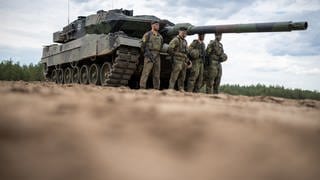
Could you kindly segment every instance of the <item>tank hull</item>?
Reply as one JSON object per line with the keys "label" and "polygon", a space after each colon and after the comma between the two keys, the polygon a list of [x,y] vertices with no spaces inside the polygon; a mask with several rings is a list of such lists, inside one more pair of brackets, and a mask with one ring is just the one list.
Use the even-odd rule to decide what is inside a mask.
{"label": "tank hull", "polygon": [[[44,72],[46,79],[62,84],[72,83],[91,84],[113,86],[128,86],[132,88],[139,88],[139,81],[143,67],[143,58],[140,54],[141,39],[127,36],[123,33],[111,33],[107,34],[88,34],[76,40],[63,44],[54,44],[44,47],[41,62],[44,66]],[[162,88],[167,88],[171,70],[170,56],[165,52],[168,45],[164,45],[163,53],[161,53],[161,66],[163,67],[161,73]],[[91,80],[90,77],[93,73],[97,74],[96,80]],[[75,80],[71,80],[75,73],[78,74]],[[95,73],[89,70],[95,67]],[[87,80],[82,78],[82,76],[87,76]]]}
{"label": "tank hull", "polygon": [[[45,66],[44,72],[47,79],[60,83],[71,83],[65,79],[68,79],[68,74],[67,69],[71,69],[71,72],[78,73],[80,77],[74,81],[75,83],[92,84],[98,84],[107,85],[108,75],[103,78],[101,76],[101,68],[104,66],[108,66],[108,72],[112,71],[113,66],[116,66],[118,72],[123,73],[130,72],[130,74],[126,73],[131,77],[134,73],[139,63],[139,59],[140,39],[132,37],[129,37],[122,33],[110,33],[108,34],[87,34],[80,38],[61,45],[55,44],[44,47],[41,62]],[[130,57],[126,60],[120,59],[123,61],[115,63],[121,58],[118,56],[125,56],[122,51],[118,53],[119,49],[124,49],[124,46],[127,50]],[[90,68],[96,67],[96,72],[91,72],[96,74],[98,81],[90,81]],[[82,69],[83,71],[82,75],[88,77],[81,80],[81,73],[78,72]],[[121,85],[127,85],[127,84],[121,81]],[[119,68],[123,70],[123,72],[119,70]],[[121,80],[121,76],[117,77]],[[134,52],[134,55],[129,53]],[[73,74],[68,73],[73,77]]]}
{"label": "tank hull", "polygon": [[87,59],[94,59],[100,56],[103,56],[111,54],[120,46],[128,46],[133,47],[140,48],[140,39],[126,36],[126,35],[114,33],[114,34],[111,33],[107,35],[103,34],[88,34],[83,37],[67,43],[59,45],[55,44],[48,46],[44,47],[43,54],[41,59],[41,63],[46,63],[48,67],[60,65],[66,63],[72,63]]}

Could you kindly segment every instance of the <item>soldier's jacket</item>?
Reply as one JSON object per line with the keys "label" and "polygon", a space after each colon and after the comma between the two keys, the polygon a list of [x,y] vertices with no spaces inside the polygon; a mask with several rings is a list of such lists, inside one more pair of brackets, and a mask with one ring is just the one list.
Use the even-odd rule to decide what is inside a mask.
{"label": "soldier's jacket", "polygon": [[189,54],[191,58],[191,60],[201,60],[199,61],[204,62],[205,57],[206,53],[205,48],[205,44],[196,39],[197,40],[193,40],[193,41],[190,45],[188,50],[189,52]]}
{"label": "soldier's jacket", "polygon": [[168,53],[176,58],[176,59],[181,60],[187,60],[187,55],[188,51],[187,48],[187,41],[184,39],[183,39],[178,35],[170,41],[168,49]]}
{"label": "soldier's jacket", "polygon": [[224,52],[222,43],[218,42],[220,41],[215,40],[213,41],[211,40],[208,45],[207,49],[206,50],[206,55],[210,61],[213,61],[222,62],[227,60],[227,56]]}
{"label": "soldier's jacket", "polygon": [[151,51],[160,51],[163,45],[163,38],[160,33],[155,34],[151,31],[149,31],[143,35],[141,46],[141,49],[144,53],[145,49],[146,48],[147,48]]}

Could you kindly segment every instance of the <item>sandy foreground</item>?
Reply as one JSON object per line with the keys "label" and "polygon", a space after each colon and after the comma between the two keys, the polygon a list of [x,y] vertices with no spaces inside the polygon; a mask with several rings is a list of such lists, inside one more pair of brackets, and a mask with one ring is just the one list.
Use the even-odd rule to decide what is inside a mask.
{"label": "sandy foreground", "polygon": [[320,179],[320,101],[306,100],[290,100],[272,97],[255,97],[183,93],[167,90],[163,91],[149,90],[131,90],[124,87],[118,88],[76,85],[57,85],[52,83],[0,82],[0,179],[47,180],[107,180],[213,180],[288,179],[308,179],[313,180]]}

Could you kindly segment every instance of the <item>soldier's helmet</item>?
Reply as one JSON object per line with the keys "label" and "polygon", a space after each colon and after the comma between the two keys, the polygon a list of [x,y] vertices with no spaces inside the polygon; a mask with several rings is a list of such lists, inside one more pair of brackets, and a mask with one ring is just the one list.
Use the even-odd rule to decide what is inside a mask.
{"label": "soldier's helmet", "polygon": [[151,25],[159,23],[159,21],[157,20],[152,20],[151,23]]}
{"label": "soldier's helmet", "polygon": [[182,27],[179,28],[179,31],[187,31],[187,27],[182,26]]}

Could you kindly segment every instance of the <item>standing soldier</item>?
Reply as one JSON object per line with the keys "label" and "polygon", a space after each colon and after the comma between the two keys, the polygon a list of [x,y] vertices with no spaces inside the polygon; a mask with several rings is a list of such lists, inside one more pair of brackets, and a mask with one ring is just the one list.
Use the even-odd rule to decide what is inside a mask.
{"label": "standing soldier", "polygon": [[193,41],[189,47],[189,54],[191,58],[192,64],[192,66],[189,78],[188,77],[187,90],[189,92],[199,92],[203,82],[203,75],[205,56],[205,48],[204,39],[205,35],[203,34],[199,34],[198,37],[198,39],[193,40]]}
{"label": "standing soldier", "polygon": [[140,86],[141,90],[146,88],[146,84],[150,73],[152,70],[153,82],[153,88],[155,89],[159,89],[160,87],[160,70],[161,66],[160,57],[160,50],[162,49],[163,43],[163,39],[159,32],[159,22],[157,21],[153,21],[151,22],[151,26],[152,30],[145,33],[142,39],[141,49],[144,54],[144,64],[142,73],[140,81]]}
{"label": "standing soldier", "polygon": [[224,52],[222,43],[220,42],[222,37],[222,33],[216,33],[215,35],[215,39],[213,42],[212,39],[208,45],[206,52],[206,55],[208,59],[208,64],[206,68],[207,70],[207,77],[208,75],[206,82],[207,89],[207,93],[211,94],[214,93],[216,94],[219,93],[219,87],[221,79],[222,73],[222,68],[221,63],[227,60],[227,56]]}
{"label": "standing soldier", "polygon": [[179,35],[178,35],[170,41],[168,49],[168,53],[173,57],[173,61],[172,70],[169,83],[169,89],[174,89],[176,81],[178,81],[178,90],[180,91],[184,91],[184,83],[186,74],[186,70],[188,66],[192,66],[191,62],[188,60],[187,53],[187,40],[186,42],[185,38],[187,35],[187,28],[183,27],[182,26],[179,30]]}

